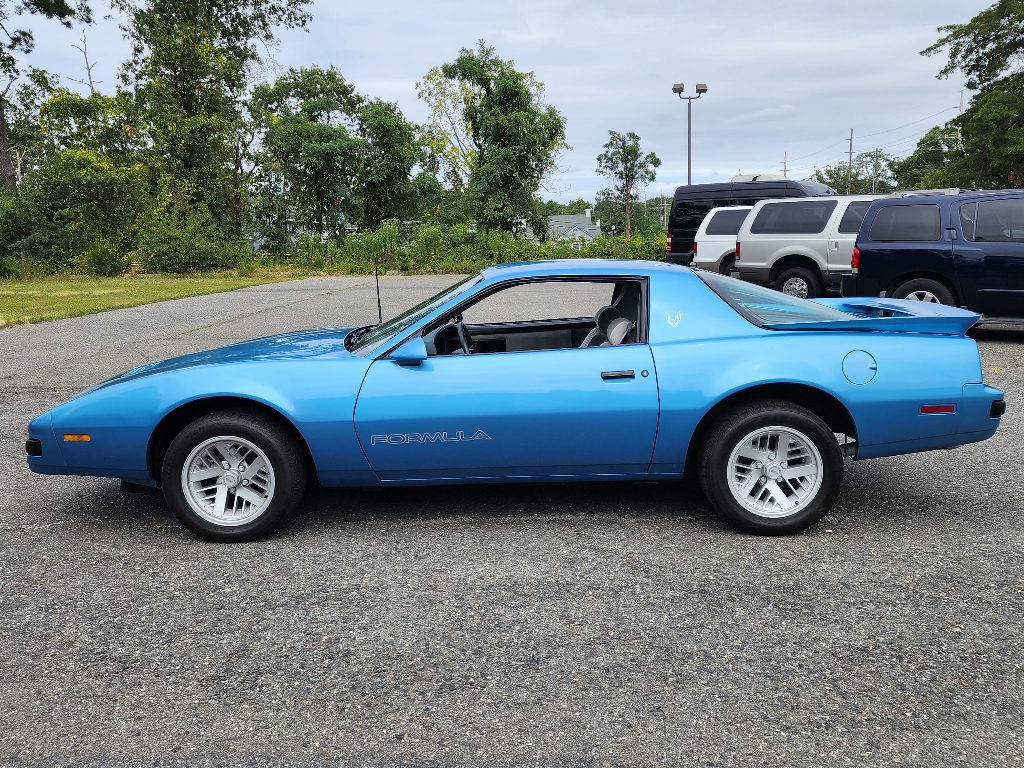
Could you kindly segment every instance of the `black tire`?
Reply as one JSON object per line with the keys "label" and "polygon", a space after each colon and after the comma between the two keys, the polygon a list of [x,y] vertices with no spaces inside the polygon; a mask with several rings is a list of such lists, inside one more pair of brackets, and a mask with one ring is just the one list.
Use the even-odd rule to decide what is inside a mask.
{"label": "black tire", "polygon": [[900,299],[910,298],[925,301],[930,301],[946,305],[955,306],[956,302],[952,292],[941,282],[925,278],[917,278],[900,285],[893,293],[893,298]]}
{"label": "black tire", "polygon": [[[739,530],[758,535],[783,535],[798,532],[818,521],[831,507],[841,488],[844,468],[842,455],[835,435],[823,421],[806,409],[786,401],[765,401],[742,406],[712,426],[701,447],[698,474],[704,494],[726,522]],[[730,488],[730,457],[751,434],[773,426],[794,431],[814,445],[820,457],[820,481],[813,493],[800,501],[797,491],[800,480],[793,484],[786,479],[772,487],[781,490],[790,502],[795,498],[797,509],[791,513],[767,511],[760,515],[744,506]],[[751,464],[749,478],[765,476],[765,480],[752,483],[746,497],[751,504],[755,503],[754,491],[761,492],[775,482],[767,475],[788,470],[787,463],[776,463],[774,451],[769,441],[762,450],[770,450],[771,463],[756,471]],[[744,478],[737,476],[737,483]]]}
{"label": "black tire", "polygon": [[730,275],[735,263],[735,254],[730,254],[722,259],[719,268],[719,273],[725,276],[729,276]]}
{"label": "black tire", "polygon": [[821,297],[824,293],[824,286],[820,274],[817,270],[801,266],[785,268],[774,281],[774,286],[777,291],[802,298],[808,299]]}
{"label": "black tire", "polygon": [[[221,542],[239,542],[256,540],[279,528],[287,522],[300,504],[306,484],[306,465],[305,456],[288,426],[280,421],[252,411],[232,409],[218,411],[201,417],[184,428],[170,444],[162,466],[162,485],[166,501],[183,525],[207,540]],[[183,480],[184,465],[194,450],[216,437],[238,438],[249,443],[263,453],[272,469],[271,482],[260,490],[270,497],[264,509],[242,524],[221,524],[202,515],[187,498]],[[240,483],[249,486],[250,480],[241,480],[245,473],[230,478],[234,483],[225,494],[226,498],[234,498],[234,488]],[[213,489],[224,483],[221,477],[206,488]],[[256,489],[259,481],[254,479],[249,489]],[[233,470],[246,469],[243,463]],[[258,457],[257,453],[249,453],[249,457]]]}

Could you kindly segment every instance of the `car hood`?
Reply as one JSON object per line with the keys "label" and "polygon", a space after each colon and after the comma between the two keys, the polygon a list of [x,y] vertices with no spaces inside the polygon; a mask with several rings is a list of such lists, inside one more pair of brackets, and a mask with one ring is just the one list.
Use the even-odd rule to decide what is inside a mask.
{"label": "car hood", "polygon": [[100,383],[95,389],[137,378],[193,367],[231,363],[274,360],[305,359],[316,357],[352,357],[345,347],[344,340],[352,332],[352,328],[338,329],[319,329],[299,331],[270,336],[156,362],[141,366],[117,375]]}

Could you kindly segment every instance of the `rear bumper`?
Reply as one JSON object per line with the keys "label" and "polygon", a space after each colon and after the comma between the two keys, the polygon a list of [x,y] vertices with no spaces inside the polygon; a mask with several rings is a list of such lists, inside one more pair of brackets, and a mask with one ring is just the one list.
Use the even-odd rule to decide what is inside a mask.
{"label": "rear bumper", "polygon": [[693,257],[692,252],[682,253],[672,252],[666,254],[666,262],[674,264],[678,264],[684,266],[689,266]]}
{"label": "rear bumper", "polygon": [[766,285],[770,282],[771,270],[769,267],[749,267],[739,262],[735,267],[739,273],[740,278],[746,281]]}
{"label": "rear bumper", "polygon": [[858,285],[858,275],[851,273],[845,273],[841,275],[840,288],[840,295],[844,297],[854,297],[858,295],[857,291]]}

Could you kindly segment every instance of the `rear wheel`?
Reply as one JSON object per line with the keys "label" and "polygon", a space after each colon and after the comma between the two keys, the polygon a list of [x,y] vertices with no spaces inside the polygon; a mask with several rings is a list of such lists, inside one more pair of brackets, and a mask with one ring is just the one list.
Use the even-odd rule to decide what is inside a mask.
{"label": "rear wheel", "polygon": [[719,273],[725,276],[729,276],[730,275],[735,263],[735,256],[731,254],[722,259],[719,268]]}
{"label": "rear wheel", "polygon": [[816,522],[829,510],[840,490],[843,476],[843,459],[837,440],[827,425],[811,412],[792,403],[771,401],[746,405],[717,423],[709,432],[702,447],[699,474],[702,487],[710,502],[730,525],[746,532],[764,535],[779,535],[797,532]]}
{"label": "rear wheel", "polygon": [[301,500],[306,480],[305,457],[287,428],[275,420],[260,414],[242,410],[225,410],[203,416],[184,428],[169,445],[162,469],[162,485],[167,503],[186,527],[206,539],[221,542],[250,541],[266,535],[281,526],[291,517]]}
{"label": "rear wheel", "polygon": [[803,299],[817,298],[823,295],[824,289],[820,274],[808,267],[799,266],[784,269],[775,280],[775,289],[785,294]]}
{"label": "rear wheel", "polygon": [[924,278],[919,278],[908,281],[897,288],[893,293],[893,298],[915,300],[931,303],[937,303],[954,306],[955,300],[950,290],[943,284],[935,280]]}

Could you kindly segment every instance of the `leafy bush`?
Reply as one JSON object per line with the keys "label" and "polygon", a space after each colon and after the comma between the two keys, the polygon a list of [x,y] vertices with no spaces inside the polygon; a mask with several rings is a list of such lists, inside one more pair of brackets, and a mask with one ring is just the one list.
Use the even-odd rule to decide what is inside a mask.
{"label": "leafy bush", "polygon": [[233,268],[248,254],[249,248],[239,243],[225,242],[212,217],[203,207],[175,216],[159,209],[141,217],[136,238],[136,255],[147,271],[180,273]]}
{"label": "leafy bush", "polygon": [[96,240],[83,255],[84,266],[89,275],[95,277],[112,277],[120,275],[124,271],[126,264],[125,256],[116,249],[108,240]]}
{"label": "leafy bush", "polygon": [[0,279],[19,279],[22,273],[19,264],[12,258],[8,257],[4,257],[0,259]]}

